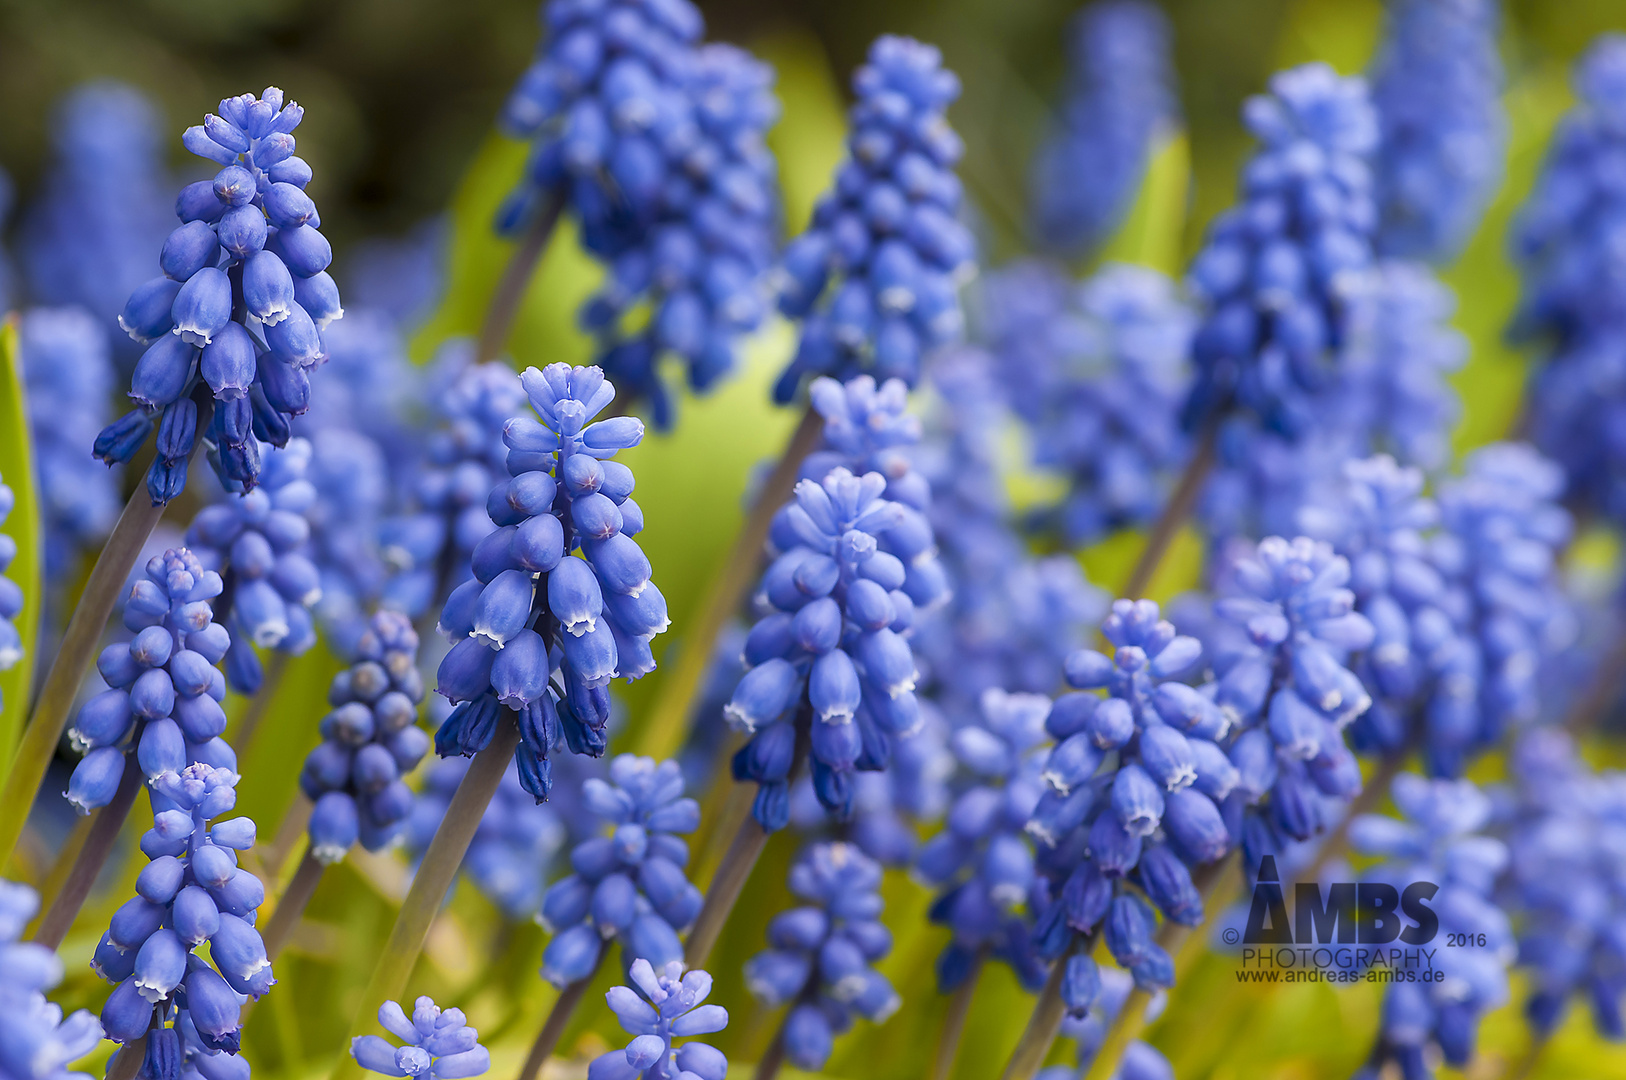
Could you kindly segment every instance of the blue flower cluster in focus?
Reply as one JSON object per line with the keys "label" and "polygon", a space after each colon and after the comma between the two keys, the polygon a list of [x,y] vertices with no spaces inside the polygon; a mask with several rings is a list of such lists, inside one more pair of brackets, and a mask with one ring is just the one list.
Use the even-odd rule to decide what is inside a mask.
{"label": "blue flower cluster in focus", "polygon": [[485,1074],[491,1066],[489,1051],[478,1042],[478,1031],[467,1024],[463,1011],[455,1008],[440,1009],[431,998],[422,995],[416,1001],[410,1018],[396,1001],[390,1000],[380,1005],[377,1016],[379,1024],[405,1044],[398,1048],[380,1036],[366,1035],[353,1038],[350,1053],[362,1069],[390,1077],[425,1077],[429,1080],[460,1080]]}
{"label": "blue flower cluster in focus", "polygon": [[728,1013],[722,1006],[704,1003],[712,988],[712,977],[703,970],[685,971],[681,961],[667,962],[658,972],[648,960],[638,959],[629,966],[628,979],[637,989],[618,985],[606,993],[606,1002],[626,1032],[635,1036],[623,1050],[611,1050],[589,1063],[588,1080],[723,1080],[729,1067],[725,1056],[709,1044],[690,1041],[677,1045],[676,1039],[721,1032],[728,1023]]}

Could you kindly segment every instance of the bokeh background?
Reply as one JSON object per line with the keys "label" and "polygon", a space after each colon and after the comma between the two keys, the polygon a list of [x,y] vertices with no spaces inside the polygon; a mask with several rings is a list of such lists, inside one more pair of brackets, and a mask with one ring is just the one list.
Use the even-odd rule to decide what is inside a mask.
{"label": "bokeh background", "polygon": [[[179,179],[202,175],[178,135],[224,96],[275,83],[308,108],[299,150],[311,163],[341,287],[367,254],[394,248],[431,252],[435,284],[410,346],[423,359],[446,337],[473,332],[509,248],[489,235],[490,215],[517,170],[524,148],[493,133],[491,119],[539,37],[534,0],[2,0],[0,17],[0,162],[14,182],[14,207],[32,203],[49,169],[53,103],[79,82],[111,76],[140,88],[160,110],[165,152]],[[968,144],[962,172],[988,267],[1023,253],[1027,171],[1063,81],[1065,26],[1078,5],[1060,0],[701,0],[710,36],[746,45],[776,65],[784,114],[775,131],[789,229],[800,227],[841,152],[846,77],[877,33],[904,32],[938,44],[965,87],[950,117]],[[1164,145],[1110,254],[1178,273],[1209,218],[1232,200],[1236,171],[1249,147],[1237,113],[1275,69],[1316,58],[1352,73],[1366,66],[1382,30],[1380,0],[1167,0],[1186,133]],[[1459,450],[1502,436],[1514,420],[1525,361],[1500,340],[1518,285],[1504,253],[1505,227],[1528,187],[1553,124],[1570,102],[1566,67],[1599,31],[1626,29],[1626,0],[1516,0],[1503,6],[1510,146],[1502,188],[1460,261],[1443,275],[1459,294],[1457,324],[1473,341],[1473,358],[1457,379],[1466,409],[1456,438]],[[641,538],[671,603],[674,643],[733,532],[753,464],[775,451],[794,420],[767,405],[765,385],[790,346],[785,326],[768,326],[752,345],[746,372],[717,396],[683,403],[678,427],[629,456],[651,527]],[[1232,961],[1213,957],[1184,982],[1150,1036],[1184,1077],[1347,1077],[1367,1053],[1377,1022],[1377,989],[1238,987]],[[354,858],[327,878],[247,1035],[246,1051],[259,1077],[323,1076],[339,1046],[405,883],[404,861]],[[537,925],[507,923],[473,888],[459,887],[434,931],[411,990],[464,1006],[495,1052],[494,1077],[513,1072],[554,995],[536,976],[544,935]],[[887,919],[899,942],[884,969],[905,996],[905,1008],[882,1029],[861,1028],[841,1040],[825,1075],[860,1080],[901,1080],[923,1074],[939,1020],[929,970],[944,935],[924,922],[928,891],[889,875]],[[336,662],[318,649],[296,661],[256,742],[244,751],[243,807],[269,832],[288,804]],[[773,1025],[745,993],[739,965],[759,947],[797,841],[782,835],[772,844],[711,965],[735,1023],[719,1042],[739,1063],[756,1060]],[[508,345],[518,364],[588,358],[571,313],[599,276],[563,228],[546,255]],[[996,1076],[1032,1003],[1002,970],[982,980],[960,1061],[959,1080]],[[1626,1077],[1626,1053],[1598,1042],[1577,1013],[1535,1074],[1555,1078]],[[1503,1076],[1525,1050],[1525,1028],[1511,1010],[1488,1018],[1472,1077]],[[98,1007],[106,990],[86,969],[94,938],[70,937],[64,1005]],[[1123,536],[1081,555],[1092,580],[1109,589],[1121,583],[1139,540]],[[615,1038],[607,1011],[585,1008],[564,1044],[585,1061]],[[1190,583],[1196,560],[1175,558],[1151,591],[1164,598]],[[635,731],[658,673],[625,695],[628,731]],[[129,880],[108,880],[91,904],[111,910],[129,891]]]}

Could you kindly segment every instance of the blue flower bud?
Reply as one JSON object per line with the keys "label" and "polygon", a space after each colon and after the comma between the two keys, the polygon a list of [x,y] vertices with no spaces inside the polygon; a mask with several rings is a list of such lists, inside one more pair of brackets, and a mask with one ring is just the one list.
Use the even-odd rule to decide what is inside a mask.
{"label": "blue flower bud", "polygon": [[801,690],[802,677],[788,661],[775,658],[754,667],[741,680],[724,711],[730,724],[749,733],[769,726],[788,709]]}
{"label": "blue flower bud", "polygon": [[133,400],[150,407],[161,407],[176,401],[185,389],[190,377],[197,350],[181,337],[171,334],[155,341],[142,355],[132,376],[130,395]]}
{"label": "blue flower bud", "polygon": [[1124,829],[1137,836],[1147,836],[1156,830],[1164,812],[1164,799],[1158,783],[1139,765],[1130,762],[1120,767],[1113,780],[1111,799],[1113,810]]}
{"label": "blue flower bud", "polygon": [[205,267],[213,267],[219,255],[219,244],[213,229],[204,221],[193,221],[174,229],[166,239],[160,257],[160,266],[168,277],[180,282],[187,281]]}
{"label": "blue flower bud", "polygon": [[174,325],[171,333],[190,346],[206,346],[230,321],[232,309],[231,283],[224,272],[211,265],[199,270],[186,280],[176,298],[171,312]]}
{"label": "blue flower bud", "polygon": [[510,638],[492,663],[490,679],[492,688],[502,704],[517,710],[529,705],[543,697],[548,691],[548,680],[551,670],[547,647],[541,637],[533,631],[521,630]]}
{"label": "blue flower bud", "polygon": [[164,928],[156,931],[142,944],[136,958],[133,985],[142,998],[151,1004],[166,999],[179,986],[187,970],[187,951],[174,929]]}
{"label": "blue flower bud", "polygon": [[184,944],[193,949],[215,933],[219,926],[220,918],[219,912],[213,900],[203,888],[189,884],[176,895],[170,917],[174,929]]}
{"label": "blue flower bud", "polygon": [[1166,830],[1183,851],[1199,863],[1211,862],[1221,857],[1230,846],[1230,837],[1220,813],[1213,801],[1199,791],[1191,789],[1181,789],[1170,793],[1167,798],[1163,823]]}
{"label": "blue flower bud", "polygon": [[171,310],[181,287],[180,282],[168,277],[159,277],[150,280],[135,290],[130,297],[119,317],[119,325],[130,337],[139,343],[146,344],[167,335],[173,324]]}
{"label": "blue flower bud", "polygon": [[1089,780],[1099,767],[1103,759],[1103,751],[1096,747],[1088,734],[1080,733],[1067,738],[1052,750],[1046,760],[1040,779],[1050,787],[1064,796]]}
{"label": "blue flower bud", "polygon": [[188,972],[185,979],[185,988],[188,1013],[206,1047],[235,1054],[239,1047],[240,1009],[238,998],[223,978],[211,967],[200,965]]}
{"label": "blue flower bud", "polygon": [[602,939],[589,922],[581,922],[551,939],[544,953],[542,977],[557,988],[563,988],[585,978],[596,968],[600,951],[603,947]]}
{"label": "blue flower bud", "polygon": [[249,312],[268,326],[274,326],[286,319],[295,301],[294,283],[287,267],[278,255],[270,251],[261,251],[246,260],[243,267],[242,287],[245,303]]}
{"label": "blue flower bud", "polygon": [[1169,791],[1177,791],[1194,783],[1197,773],[1188,740],[1175,729],[1166,725],[1154,724],[1143,730],[1140,736],[1140,747],[1142,762],[1149,774]]}

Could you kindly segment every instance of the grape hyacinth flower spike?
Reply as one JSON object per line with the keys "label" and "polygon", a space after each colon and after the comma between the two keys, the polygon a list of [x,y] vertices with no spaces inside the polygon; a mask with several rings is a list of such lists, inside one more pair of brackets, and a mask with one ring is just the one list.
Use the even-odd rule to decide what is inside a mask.
{"label": "grape hyacinth flower spike", "polygon": [[[262,882],[239,866],[237,853],[253,847],[257,830],[247,817],[215,820],[235,807],[237,774],[201,764],[160,775],[153,783],[154,825],[141,838],[141,849],[150,861],[136,880],[136,896],[119,908],[96,950],[92,967],[115,987],[101,1013],[108,1038],[129,1045],[173,1018],[177,1032],[203,1052],[236,1055],[239,1047],[239,1012],[244,999],[262,997],[275,982],[254,917],[266,894]],[[194,951],[207,940],[212,960],[206,961]]]}
{"label": "grape hyacinth flower spike", "polygon": [[[319,231],[320,217],[305,189],[313,177],[308,164],[296,155],[293,134],[304,111],[272,86],[258,98],[249,93],[220,101],[220,113],[185,131],[182,143],[193,153],[222,167],[215,177],[185,186],[175,204],[182,223],[166,240],[159,260],[163,274],[134,290],[120,318],[120,326],[148,348],[135,367],[130,392],[137,408],[101,431],[94,452],[107,463],[128,462],[157,429],[157,453],[146,483],[155,506],[167,503],[184,491],[186,464],[200,434],[211,447],[210,459],[223,485],[253,488],[260,472],[259,441],[281,446],[289,439],[289,417],[304,412],[310,403],[309,370],[326,358],[320,329],[343,315],[337,287],[327,272],[332,248]],[[208,431],[198,432],[200,393],[215,399]]]}
{"label": "grape hyacinth flower spike", "polygon": [[369,1035],[353,1037],[350,1053],[363,1070],[391,1077],[421,1077],[427,1080],[461,1080],[482,1075],[489,1071],[491,1063],[488,1050],[478,1042],[478,1031],[467,1025],[465,1014],[458,1008],[440,1009],[430,997],[420,995],[410,1016],[393,1000],[386,1001],[378,1008],[378,1024],[405,1044],[397,1048],[381,1036]]}
{"label": "grape hyacinth flower spike", "polygon": [[340,861],[356,842],[372,853],[384,849],[398,836],[414,806],[414,795],[404,780],[431,747],[431,736],[415,722],[425,689],[417,668],[418,636],[407,616],[388,610],[374,614],[357,644],[353,664],[334,678],[327,697],[333,708],[319,724],[323,742],[308,754],[299,779],[302,791],[315,804],[308,827],[311,854],[324,865]]}
{"label": "grape hyacinth flower spike", "polygon": [[37,892],[25,885],[0,880],[0,1074],[11,1080],[90,1080],[85,1074],[67,1071],[67,1065],[91,1052],[104,1036],[101,1025],[91,1013],[82,1009],[64,1018],[61,1008],[47,1000],[44,992],[59,983],[63,974],[62,962],[46,946],[18,940],[40,906]]}
{"label": "grape hyacinth flower spike", "polygon": [[611,939],[621,938],[628,961],[638,959],[662,966],[683,957],[678,934],[688,928],[701,908],[702,894],[684,875],[690,851],[680,836],[699,827],[700,809],[695,799],[683,797],[683,778],[678,763],[623,753],[610,763],[608,781],[589,777],[582,786],[580,799],[611,831],[583,840],[571,854],[572,873],[549,888],[542,902],[541,919],[553,935],[544,954],[543,977],[561,989],[594,973]]}
{"label": "grape hyacinth flower spike", "polygon": [[833,191],[818,202],[809,228],[786,247],[778,273],[780,312],[803,323],[796,354],[776,384],[773,396],[782,404],[792,400],[806,377],[828,374],[845,381],[862,372],[915,384],[925,354],[961,337],[965,324],[956,289],[973,271],[974,244],[970,233],[957,219],[963,189],[953,170],[964,149],[944,113],[960,92],[959,80],[942,65],[939,50],[910,38],[885,35],[873,42],[866,61],[852,76],[856,100],[849,113],[848,159],[837,170]]}
{"label": "grape hyacinth flower spike", "polygon": [[107,646],[97,660],[97,669],[110,688],[84,702],[68,732],[71,745],[85,754],[73,771],[65,798],[85,815],[112,802],[124,773],[128,746],[135,749],[135,763],[150,781],[199,763],[231,770],[236,766],[235,754],[221,737],[227,724],[222,705],[227,685],[217,666],[230,648],[231,638],[224,625],[213,621],[211,601],[223,591],[220,575],[205,569],[190,551],[180,547],[153,558],[126,597],[123,619],[125,628],[135,635],[131,641]]}
{"label": "grape hyacinth flower spike", "polygon": [[768,926],[769,949],[754,956],[746,965],[746,981],[753,994],[770,1007],[790,1004],[778,1035],[785,1058],[798,1068],[811,1072],[820,1071],[831,1054],[835,1035],[849,1028],[855,1015],[880,1024],[899,1008],[900,1000],[887,978],[872,968],[892,950],[892,934],[879,920],[883,902],[878,890],[883,876],[881,866],[849,843],[817,843],[804,852],[790,870],[789,885],[792,893],[809,903],[777,914]]}
{"label": "grape hyacinth flower spike", "polygon": [[614,399],[615,391],[600,369],[557,363],[519,376],[536,415],[512,418],[504,428],[509,478],[493,487],[486,505],[494,529],[473,550],[473,578],[451,593],[438,626],[454,644],[439,667],[437,690],[458,706],[435,734],[438,754],[472,756],[490,743],[502,708],[518,714],[521,740],[518,756],[522,784],[539,800],[546,799],[551,783],[549,755],[560,734],[572,753],[603,754],[609,713],[608,683],[616,676],[634,680],[655,669],[649,641],[668,626],[665,599],[650,580],[650,563],[633,538],[643,527],[642,512],[630,497],[635,482],[630,469],[612,460],[614,453],[640,443],[645,426],[633,416],[591,421]]}
{"label": "grape hyacinth flower spike", "polygon": [[712,987],[712,977],[704,970],[688,970],[678,960],[662,965],[659,971],[646,959],[634,960],[627,975],[637,989],[617,985],[606,994],[607,1003],[626,1032],[635,1036],[625,1049],[608,1051],[589,1064],[588,1080],[723,1080],[729,1067],[725,1056],[709,1044],[689,1041],[677,1046],[675,1039],[721,1032],[728,1023],[728,1013],[722,1006],[704,1003]]}

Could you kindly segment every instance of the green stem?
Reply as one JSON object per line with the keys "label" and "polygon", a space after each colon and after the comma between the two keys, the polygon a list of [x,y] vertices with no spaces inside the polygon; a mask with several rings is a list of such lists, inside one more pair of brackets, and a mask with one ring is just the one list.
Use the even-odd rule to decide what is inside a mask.
{"label": "green stem", "polygon": [[755,1080],[774,1080],[784,1064],[785,1052],[785,1026],[788,1021],[788,1011],[779,1025],[771,1042],[759,1062],[754,1076]]}
{"label": "green stem", "polygon": [[984,958],[983,953],[979,951],[970,970],[950,998],[937,1044],[931,1074],[931,1080],[949,1080],[962,1041],[965,1025],[980,976]]}
{"label": "green stem", "polygon": [[268,959],[274,962],[285,945],[314,895],[326,869],[325,865],[316,858],[311,850],[307,849],[293,877],[279,898],[262,935]]}
{"label": "green stem", "polygon": [[254,737],[287,670],[289,659],[286,653],[273,651],[267,665],[260,688],[249,700],[241,716],[226,736],[226,741],[246,757],[253,744]]}
{"label": "green stem", "polygon": [[[514,712],[504,709],[491,743],[473,758],[418,868],[361,1001],[349,1035],[355,1037],[376,1030],[375,1012],[384,1000],[401,1000],[408,980],[425,943],[434,917],[439,911],[489,803],[499,785],[520,741]],[[331,1073],[331,1080],[360,1079],[364,1072],[346,1052]]]}
{"label": "green stem", "polygon": [[1002,1074],[1002,1080],[1032,1080],[1042,1066],[1059,1032],[1067,1010],[1061,994],[1068,958],[1064,955],[1053,963],[1045,985],[1036,1003],[1027,1025]]}
{"label": "green stem", "polygon": [[1130,598],[1142,597],[1175,536],[1194,510],[1203,485],[1214,464],[1217,440],[1223,411],[1217,410],[1205,423],[1196,447],[1167,503],[1152,529],[1122,594]]}
{"label": "green stem", "polygon": [[564,206],[562,192],[555,191],[546,195],[535,219],[522,236],[503,272],[487,309],[478,341],[475,363],[483,363],[494,359],[503,351],[522,300],[540,259],[556,227]]}
{"label": "green stem", "polygon": [[595,978],[611,948],[610,942],[601,946],[598,959],[595,963],[592,972],[582,979],[563,988],[550,1010],[546,1020],[530,1050],[518,1076],[518,1080],[537,1080],[543,1065],[555,1051],[573,1014]]}
{"label": "green stem", "polygon": [[111,802],[98,810],[83,845],[73,857],[72,865],[60,891],[45,914],[32,940],[54,951],[59,947],[76,918],[113,849],[145,779],[137,761],[133,741],[131,748],[126,751],[123,771],[119,785]]}
{"label": "green stem", "polygon": [[770,836],[752,816],[747,815],[735,835],[706,892],[704,903],[685,944],[685,964],[691,969],[704,967],[718,938]]}

